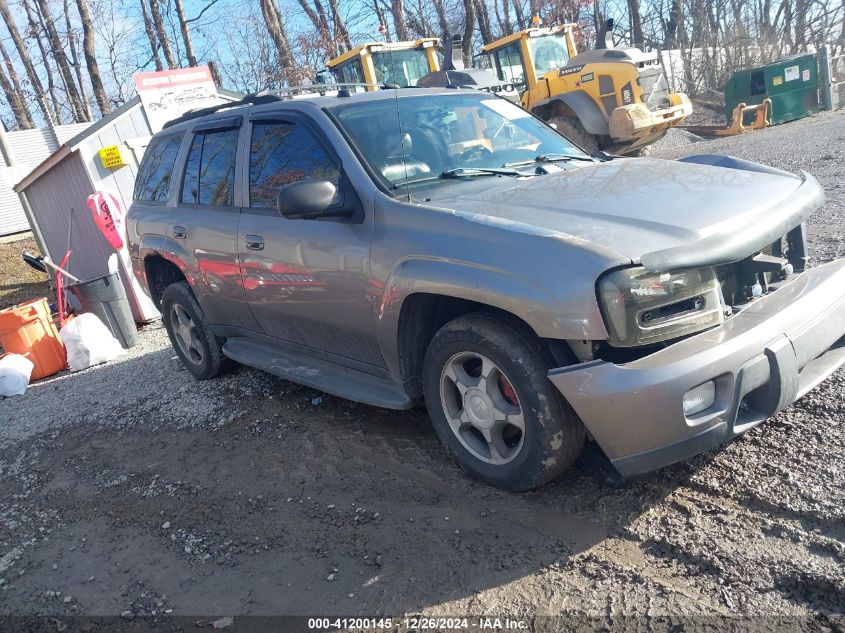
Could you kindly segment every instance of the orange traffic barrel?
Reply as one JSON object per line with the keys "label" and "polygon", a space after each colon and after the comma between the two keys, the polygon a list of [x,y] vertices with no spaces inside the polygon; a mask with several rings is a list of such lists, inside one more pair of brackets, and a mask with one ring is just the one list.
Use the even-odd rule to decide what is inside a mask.
{"label": "orange traffic barrel", "polygon": [[39,379],[56,373],[66,366],[66,356],[64,346],[53,322],[47,300],[43,298],[0,311],[0,344],[5,352],[19,354],[28,358],[35,366],[30,380]]}

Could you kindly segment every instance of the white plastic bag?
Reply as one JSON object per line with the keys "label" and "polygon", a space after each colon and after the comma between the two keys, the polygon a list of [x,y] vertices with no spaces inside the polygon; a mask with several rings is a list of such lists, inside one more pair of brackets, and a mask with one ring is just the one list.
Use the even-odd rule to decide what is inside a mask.
{"label": "white plastic bag", "polygon": [[0,396],[7,397],[24,394],[27,388],[34,366],[32,362],[24,356],[17,354],[8,354],[0,358]]}
{"label": "white plastic bag", "polygon": [[66,347],[68,364],[70,371],[78,371],[94,365],[112,360],[127,353],[120,344],[98,317],[92,313],[85,313],[67,322],[62,328],[59,333]]}

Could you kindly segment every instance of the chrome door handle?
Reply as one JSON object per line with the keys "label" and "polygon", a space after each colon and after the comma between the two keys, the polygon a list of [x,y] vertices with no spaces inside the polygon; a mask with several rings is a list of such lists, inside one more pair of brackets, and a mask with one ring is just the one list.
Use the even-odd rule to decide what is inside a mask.
{"label": "chrome door handle", "polygon": [[172,234],[174,238],[179,239],[186,239],[186,231],[185,227],[181,226],[172,226]]}
{"label": "chrome door handle", "polygon": [[244,239],[246,248],[250,250],[257,250],[259,251],[264,249],[264,238],[260,236],[254,235],[246,235]]}

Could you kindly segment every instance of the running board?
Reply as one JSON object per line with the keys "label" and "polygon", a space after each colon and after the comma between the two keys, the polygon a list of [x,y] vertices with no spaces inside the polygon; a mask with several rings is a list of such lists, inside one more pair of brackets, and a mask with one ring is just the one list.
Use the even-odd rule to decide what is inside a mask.
{"label": "running board", "polygon": [[299,352],[275,347],[243,337],[229,337],[221,348],[226,356],[239,363],[257,368],[282,378],[346,399],[384,408],[402,410],[411,408],[412,402],[401,387],[388,378],[373,375]]}

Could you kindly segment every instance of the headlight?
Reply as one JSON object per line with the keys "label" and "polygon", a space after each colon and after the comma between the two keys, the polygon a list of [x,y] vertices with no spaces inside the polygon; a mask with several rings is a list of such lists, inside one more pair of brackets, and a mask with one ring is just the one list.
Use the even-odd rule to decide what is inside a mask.
{"label": "headlight", "polygon": [[599,280],[599,296],[610,336],[610,344],[619,347],[628,347],[644,345],[680,337],[720,324],[724,319],[719,286],[713,268],[706,268],[664,273],[651,273],[641,266],[611,272]]}

